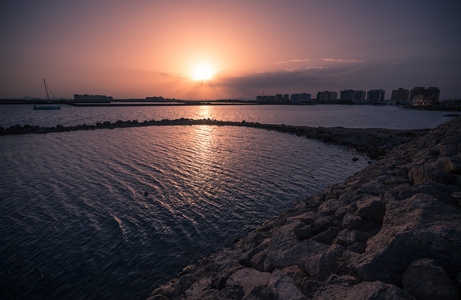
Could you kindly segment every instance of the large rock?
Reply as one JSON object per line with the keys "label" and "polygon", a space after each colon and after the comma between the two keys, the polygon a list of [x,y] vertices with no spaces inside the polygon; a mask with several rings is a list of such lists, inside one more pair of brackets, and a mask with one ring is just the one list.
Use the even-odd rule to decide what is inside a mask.
{"label": "large rock", "polygon": [[260,290],[264,288],[269,284],[272,274],[267,272],[260,272],[254,269],[250,268],[245,268],[237,271],[229,277],[225,285],[227,295],[233,295],[236,297],[233,299],[240,299],[248,296],[256,291]]}
{"label": "large rock", "polygon": [[331,274],[336,273],[340,268],[342,261],[343,255],[346,249],[340,245],[334,244],[326,251],[320,254],[306,258],[302,264],[307,274],[314,278],[318,280],[325,280],[329,278]]}
{"label": "large rock", "polygon": [[402,279],[404,290],[415,297],[416,299],[427,300],[459,300],[457,289],[445,271],[435,260],[429,259],[422,259],[413,262],[405,272]]}
{"label": "large rock", "polygon": [[349,285],[344,283],[340,284],[330,284],[323,288],[319,289],[312,299],[317,300],[415,300],[413,297],[398,287],[394,285],[387,284],[379,281],[373,282],[363,282],[352,287]]}
{"label": "large rock", "polygon": [[273,292],[278,300],[302,300],[307,299],[298,288],[294,281],[290,277],[286,276],[279,270],[274,270],[271,278],[269,284],[269,288],[273,289]]}
{"label": "large rock", "polygon": [[426,194],[417,194],[411,198],[401,201],[389,202],[382,230],[368,241],[365,253],[352,258],[350,266],[355,272],[358,277],[368,281],[380,280],[389,283],[400,285],[402,275],[412,261],[421,258],[434,258],[450,273],[457,273],[461,268],[461,210],[445,204]]}

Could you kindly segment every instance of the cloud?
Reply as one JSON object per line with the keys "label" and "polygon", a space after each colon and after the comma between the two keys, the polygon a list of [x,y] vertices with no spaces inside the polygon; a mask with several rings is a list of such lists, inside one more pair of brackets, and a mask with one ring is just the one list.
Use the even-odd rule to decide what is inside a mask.
{"label": "cloud", "polygon": [[283,61],[276,62],[276,64],[281,64],[294,63],[307,62],[312,60],[310,59],[307,58],[303,59],[295,59]]}
{"label": "cloud", "polygon": [[290,72],[306,70],[318,69],[322,69],[325,67],[319,66],[306,66],[304,67],[297,67],[289,68],[285,68],[286,71]]}
{"label": "cloud", "polygon": [[320,67],[310,67],[298,69],[294,69],[289,71],[283,70],[272,72],[244,74],[237,76],[220,77],[216,79],[213,84],[227,90],[236,97],[252,99],[257,95],[261,94],[263,90],[268,94],[283,93],[289,93],[302,92],[315,93],[320,89],[335,88],[342,80],[359,71],[359,69],[345,66],[343,67],[330,68]]}
{"label": "cloud", "polygon": [[321,60],[328,62],[332,62],[349,63],[362,63],[365,61],[350,59],[335,59],[329,58],[325,58]]}

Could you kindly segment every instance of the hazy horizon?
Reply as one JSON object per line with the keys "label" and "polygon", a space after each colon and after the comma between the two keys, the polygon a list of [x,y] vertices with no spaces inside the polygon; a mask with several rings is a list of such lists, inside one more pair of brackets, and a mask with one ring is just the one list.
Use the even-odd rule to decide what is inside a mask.
{"label": "hazy horizon", "polygon": [[329,90],[359,89],[363,90],[384,89],[388,99],[392,89],[437,86],[441,91],[440,99],[461,98],[461,55],[461,22],[459,15],[461,5],[460,1],[375,1],[355,0],[346,2],[338,0],[316,1],[311,0],[269,1],[258,0],[229,2],[221,0],[207,1],[96,1],[65,1],[50,0],[40,1],[21,0],[0,5],[2,13],[1,26],[2,46],[0,50],[2,69],[0,80],[0,98],[45,97],[42,78],[47,80],[56,98],[72,98],[73,94],[99,94],[121,99],[161,96],[186,100],[195,99],[238,99],[251,100],[261,94],[310,93],[314,98],[318,91]]}

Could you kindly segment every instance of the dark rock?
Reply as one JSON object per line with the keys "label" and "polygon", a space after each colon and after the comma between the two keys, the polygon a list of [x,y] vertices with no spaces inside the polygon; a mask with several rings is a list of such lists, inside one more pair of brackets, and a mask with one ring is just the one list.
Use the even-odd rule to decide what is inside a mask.
{"label": "dark rock", "polygon": [[330,228],[331,227],[339,227],[341,224],[339,220],[334,217],[336,216],[325,216],[316,220],[312,225],[313,234],[316,235]]}
{"label": "dark rock", "polygon": [[361,278],[368,281],[379,280],[399,285],[403,273],[411,262],[420,258],[431,258],[436,260],[450,273],[455,273],[461,269],[461,219],[461,210],[440,202],[427,194],[418,194],[409,199],[388,203],[382,230],[368,241],[365,253],[352,259],[350,265],[356,274]]}
{"label": "dark rock", "polygon": [[326,283],[326,285],[333,285],[342,284],[352,286],[358,283],[358,279],[356,277],[349,275],[345,275],[341,276],[334,274],[332,274],[328,279]]}
{"label": "dark rock", "polygon": [[379,281],[373,282],[363,282],[352,287],[347,284],[332,284],[320,289],[314,296],[314,300],[387,300],[414,300],[414,298],[410,295],[398,287],[394,285],[387,284]]}
{"label": "dark rock", "polygon": [[408,268],[403,275],[402,280],[404,290],[415,297],[416,299],[427,300],[441,299],[448,300],[459,300],[457,289],[444,270],[435,260],[429,259],[422,259],[413,262]]}
{"label": "dark rock", "polygon": [[452,194],[457,191],[457,188],[454,186],[436,182],[432,181],[429,181],[402,189],[398,189],[396,194],[395,194],[397,198],[402,200],[410,198],[416,194],[420,193],[433,195],[436,199],[447,204],[457,206],[456,200],[453,198]]}
{"label": "dark rock", "polygon": [[348,214],[343,217],[342,224],[343,228],[349,229],[350,230],[358,228],[361,224],[362,222],[362,218],[358,216],[352,214]]}
{"label": "dark rock", "polygon": [[310,238],[313,236],[313,232],[311,227],[310,225],[306,225],[301,227],[296,230],[296,235],[299,240],[305,240]]}
{"label": "dark rock", "polygon": [[240,299],[244,297],[247,297],[251,294],[257,289],[262,287],[266,287],[269,283],[271,278],[271,273],[265,272],[260,272],[254,269],[250,268],[247,268],[238,270],[230,276],[225,285],[226,292],[236,298],[233,299]]}
{"label": "dark rock", "polygon": [[331,274],[336,273],[342,263],[342,259],[345,248],[339,245],[332,245],[327,251],[317,255],[306,258],[303,263],[304,269],[310,276],[320,281],[325,280],[329,278]]}
{"label": "dark rock", "polygon": [[346,247],[350,246],[355,243],[359,242],[362,243],[366,243],[366,242],[370,237],[370,235],[362,231],[358,230],[352,230],[344,229],[338,234],[334,242],[336,244],[338,244]]}
{"label": "dark rock", "polygon": [[317,253],[325,251],[328,247],[320,243],[310,240],[305,240],[295,245],[287,251],[279,255],[278,259],[273,262],[273,267],[275,268],[282,269],[291,266],[295,265],[304,258],[312,256],[317,254]]}
{"label": "dark rock", "polygon": [[369,219],[373,219],[378,221],[382,221],[385,214],[385,207],[380,198],[381,197],[372,197],[362,201],[357,204],[358,208],[357,212],[356,210],[356,215],[362,218]]}
{"label": "dark rock", "polygon": [[366,249],[366,245],[364,243],[358,242],[356,242],[346,248],[348,249],[346,250],[361,254],[362,253],[364,253]]}
{"label": "dark rock", "polygon": [[313,237],[312,238],[311,240],[317,241],[317,242],[329,245],[331,245],[333,241],[334,241],[341,229],[338,227],[333,226],[322,232]]}
{"label": "dark rock", "polygon": [[271,278],[268,287],[272,289],[275,295],[276,299],[285,300],[302,300],[307,299],[298,288],[295,282],[289,277],[285,275],[279,270],[274,270]]}
{"label": "dark rock", "polygon": [[298,285],[296,286],[302,287],[304,278],[305,278],[306,274],[299,266],[295,265],[283,269],[281,270],[284,275],[289,277]]}

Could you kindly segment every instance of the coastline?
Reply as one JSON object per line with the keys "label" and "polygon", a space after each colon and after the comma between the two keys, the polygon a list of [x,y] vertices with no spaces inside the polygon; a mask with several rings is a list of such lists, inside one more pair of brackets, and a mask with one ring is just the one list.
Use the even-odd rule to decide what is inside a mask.
{"label": "coastline", "polygon": [[[389,145],[389,152],[369,167],[348,178],[345,182],[334,185],[320,193],[299,201],[293,207],[274,219],[266,222],[233,245],[186,268],[174,279],[152,292],[150,299],[366,299],[374,298],[399,299],[429,298],[438,299],[459,299],[461,288],[461,193],[461,117],[449,121],[425,134],[408,137],[412,141],[403,142],[399,145]],[[361,133],[361,130],[337,129],[327,129],[335,141],[339,141],[343,134]],[[279,127],[280,131],[291,129],[295,134],[306,135],[309,130],[298,131],[291,127]],[[321,134],[325,128],[317,128],[314,133]]]}

